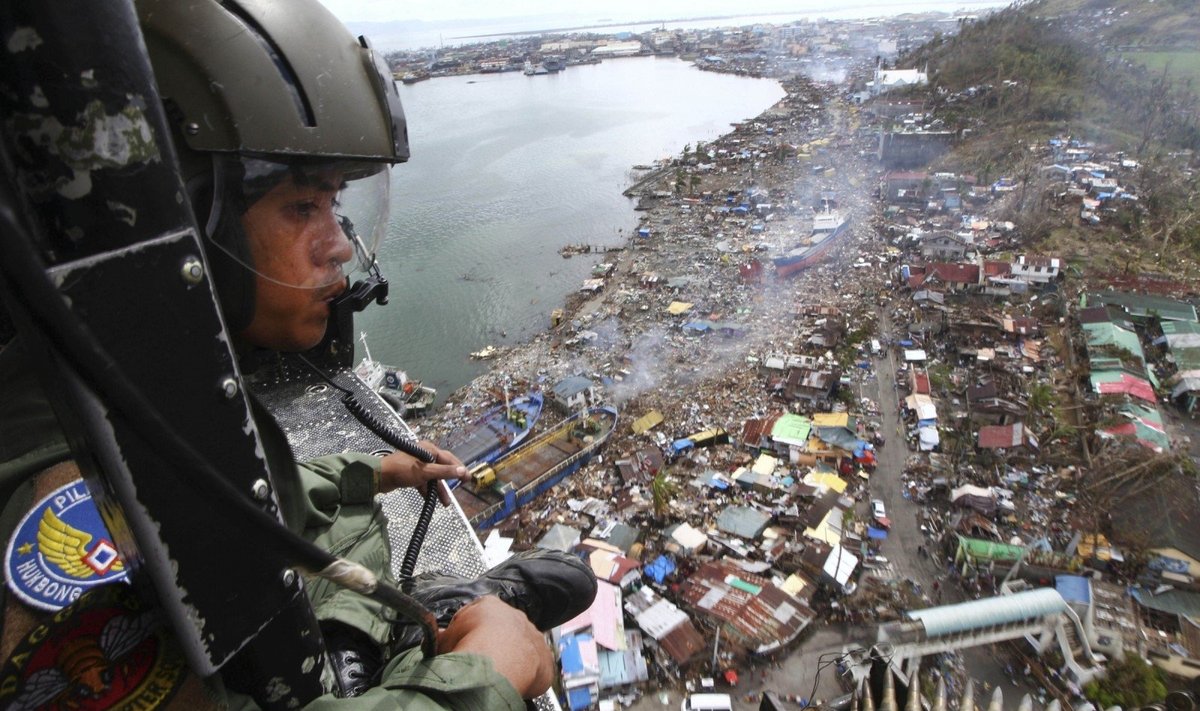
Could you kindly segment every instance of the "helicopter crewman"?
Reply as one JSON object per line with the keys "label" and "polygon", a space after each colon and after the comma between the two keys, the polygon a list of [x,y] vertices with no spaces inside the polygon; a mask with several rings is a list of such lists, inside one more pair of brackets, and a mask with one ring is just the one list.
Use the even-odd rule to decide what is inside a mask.
{"label": "helicopter crewman", "polygon": [[[138,14],[171,129],[189,202],[204,234],[205,253],[227,327],[240,350],[303,351],[324,337],[334,303],[347,287],[347,271],[374,269],[374,249],[386,225],[389,167],[409,157],[403,114],[387,69],[364,59],[363,44],[315,0],[199,0],[187,3],[138,0]],[[441,626],[436,656],[424,659],[412,643],[411,627],[387,607],[319,580],[307,587],[341,690],[316,700],[312,707],[336,706],[357,695],[377,708],[524,708],[523,701],[545,692],[553,677],[553,658],[542,632],[573,617],[590,604],[597,586],[589,568],[575,557],[540,552],[518,556],[477,579],[428,574],[417,578],[410,594],[433,610]],[[437,458],[429,464],[401,452],[386,456],[340,454],[294,466],[282,432],[261,407],[253,418],[280,475],[273,483],[288,528],[390,579],[391,554],[376,495],[401,487],[440,486],[438,480],[467,478],[465,468],[451,455],[425,442]],[[20,376],[23,356],[17,340],[0,350],[0,382],[19,383],[21,395],[0,403],[0,442],[18,443],[7,449],[0,444],[0,472],[20,476],[63,460],[69,453],[34,385]],[[218,704],[248,708],[253,701],[217,684]]]}

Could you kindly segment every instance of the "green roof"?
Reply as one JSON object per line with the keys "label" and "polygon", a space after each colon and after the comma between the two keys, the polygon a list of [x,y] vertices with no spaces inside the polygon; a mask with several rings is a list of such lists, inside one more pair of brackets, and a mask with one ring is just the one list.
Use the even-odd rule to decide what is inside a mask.
{"label": "green roof", "polygon": [[782,440],[792,443],[803,444],[808,438],[811,431],[811,421],[807,418],[794,414],[788,413],[782,415],[778,418],[771,431],[771,437],[776,440]]}
{"label": "green roof", "polygon": [[1186,321],[1168,321],[1161,324],[1161,329],[1166,336],[1190,334],[1195,335],[1200,335],[1200,322]]}
{"label": "green roof", "polygon": [[1180,370],[1189,370],[1200,369],[1200,323],[1187,321],[1163,321],[1161,326],[1172,356]]}
{"label": "green roof", "polygon": [[1182,615],[1193,618],[1200,618],[1200,593],[1176,589],[1168,590],[1156,595],[1147,590],[1135,587],[1131,592],[1132,597],[1143,606],[1170,614]]}
{"label": "green roof", "polygon": [[1167,298],[1119,292],[1098,292],[1085,295],[1086,306],[1115,305],[1122,307],[1133,317],[1150,318],[1153,314],[1163,321],[1198,321],[1195,307],[1185,302]]}
{"label": "green roof", "polygon": [[1089,348],[1111,345],[1116,346],[1137,355],[1141,360],[1145,361],[1140,341],[1136,333],[1129,331],[1109,322],[1083,324],[1087,342]]}
{"label": "green roof", "polygon": [[1018,546],[986,540],[970,538],[959,536],[959,550],[966,555],[976,560],[1014,561],[1019,559],[1025,550],[1023,546]]}

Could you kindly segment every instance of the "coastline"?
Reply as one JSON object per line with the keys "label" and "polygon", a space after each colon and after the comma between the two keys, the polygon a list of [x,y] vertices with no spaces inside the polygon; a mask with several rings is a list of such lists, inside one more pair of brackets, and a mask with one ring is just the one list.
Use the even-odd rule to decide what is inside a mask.
{"label": "coastline", "polygon": [[[622,409],[622,423],[607,445],[605,455],[551,492],[537,510],[561,512],[554,500],[588,494],[608,457],[617,457],[649,442],[653,434],[633,435],[628,424],[651,409],[662,412],[666,422],[658,429],[678,436],[710,426],[739,427],[741,420],[771,405],[771,397],[751,364],[766,348],[781,347],[789,340],[795,292],[802,289],[814,303],[822,299],[837,301],[839,285],[829,266],[866,239],[867,212],[850,193],[864,169],[850,167],[849,149],[838,161],[848,169],[814,176],[810,163],[800,158],[782,158],[768,152],[768,159],[717,158],[718,168],[701,172],[694,156],[677,155],[656,171],[657,179],[635,181],[643,195],[668,190],[676,169],[701,176],[693,192],[715,195],[753,186],[781,197],[788,206],[760,235],[742,229],[734,241],[741,243],[731,256],[712,249],[719,235],[730,239],[732,229],[717,230],[696,216],[701,200],[685,193],[652,200],[653,205],[637,215],[605,287],[593,295],[574,291],[559,305],[565,316],[559,326],[542,330],[516,346],[505,347],[487,371],[450,395],[435,413],[419,423],[422,436],[438,441],[491,403],[507,381],[548,389],[567,375],[584,374],[598,381],[608,380],[603,400]],[[792,146],[849,135],[846,126],[852,114],[839,94],[845,85],[820,84],[804,78],[783,83],[785,98],[704,146],[716,155],[737,156],[735,147],[767,137],[777,146]],[[754,257],[748,246],[764,239],[782,241],[808,230],[802,211],[817,191],[841,190],[853,216],[851,232],[826,261],[791,279],[776,282],[771,275],[755,289],[742,284],[737,267],[742,256]],[[751,313],[746,334],[740,338],[682,335],[679,319],[666,313],[667,304],[678,299],[691,300],[710,314]],[[643,286],[647,274],[656,273],[664,282],[676,276],[691,281],[691,287]],[[873,294],[879,274],[858,286]],[[536,536],[538,526],[524,526],[521,537]],[[652,229],[648,240],[637,236],[639,226]]]}

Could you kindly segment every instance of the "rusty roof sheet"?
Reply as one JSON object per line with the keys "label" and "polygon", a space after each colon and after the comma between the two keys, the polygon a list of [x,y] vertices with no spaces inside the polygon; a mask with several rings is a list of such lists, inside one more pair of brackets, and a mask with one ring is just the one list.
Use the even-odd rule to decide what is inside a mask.
{"label": "rusty roof sheet", "polygon": [[814,618],[814,613],[802,602],[776,587],[767,579],[750,573],[725,560],[708,562],[687,580],[682,591],[682,600],[693,608],[719,618],[751,648],[761,650],[777,647],[793,639]]}

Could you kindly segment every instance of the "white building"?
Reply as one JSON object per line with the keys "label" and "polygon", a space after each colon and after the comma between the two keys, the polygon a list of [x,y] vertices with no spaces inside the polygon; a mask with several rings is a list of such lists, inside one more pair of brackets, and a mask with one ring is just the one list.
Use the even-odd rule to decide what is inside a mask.
{"label": "white building", "polygon": [[1059,258],[1038,257],[1021,255],[1011,266],[1011,273],[1013,277],[1030,283],[1047,284],[1058,277],[1061,265]]}
{"label": "white building", "polygon": [[883,70],[877,67],[875,73],[874,80],[868,84],[871,95],[875,96],[896,89],[914,85],[926,84],[927,80],[927,72],[915,69],[903,69]]}

